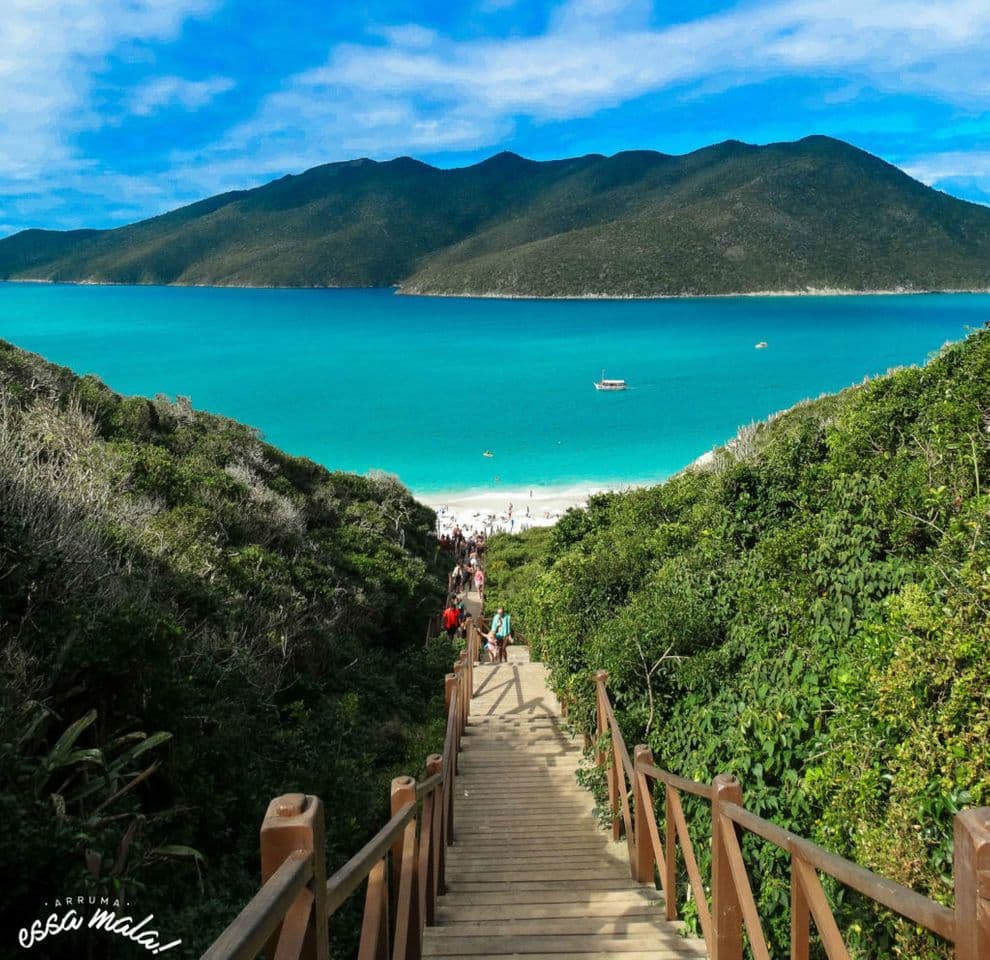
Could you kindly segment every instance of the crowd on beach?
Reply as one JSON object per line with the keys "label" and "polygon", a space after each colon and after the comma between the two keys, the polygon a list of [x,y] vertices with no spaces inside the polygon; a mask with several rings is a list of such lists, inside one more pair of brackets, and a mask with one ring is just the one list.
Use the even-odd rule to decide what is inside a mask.
{"label": "crowd on beach", "polygon": [[446,503],[436,505],[438,536],[449,535],[454,527],[470,528],[487,534],[520,532],[534,526],[546,526],[555,523],[562,514],[559,503],[553,502],[550,509],[544,507],[539,499],[533,501],[533,490],[523,497],[523,505],[518,509],[511,500],[504,509],[493,512],[484,508],[472,509],[469,502],[458,505]]}

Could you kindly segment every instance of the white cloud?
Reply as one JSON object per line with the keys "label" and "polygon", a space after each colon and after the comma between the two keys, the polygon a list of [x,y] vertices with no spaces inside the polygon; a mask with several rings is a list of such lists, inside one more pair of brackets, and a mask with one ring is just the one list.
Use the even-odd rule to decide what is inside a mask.
{"label": "white cloud", "polygon": [[990,151],[949,151],[919,156],[902,164],[902,168],[911,176],[928,185],[941,188],[984,204],[990,204]]}
{"label": "white cloud", "polygon": [[963,177],[982,177],[990,181],[990,151],[982,151],[964,152],[959,151],[936,153],[912,159],[904,164],[902,168],[911,176],[925,183],[931,184],[945,179]]}
{"label": "white cloud", "polygon": [[434,30],[415,24],[405,24],[397,26],[389,26],[379,29],[378,34],[387,40],[396,45],[414,48],[425,48],[431,46],[436,40],[438,35]]}
{"label": "white cloud", "polygon": [[786,75],[842,78],[849,88],[932,96],[964,106],[985,101],[990,85],[990,4],[985,0],[779,0],[773,3],[747,3],[726,12],[663,28],[651,27],[652,5],[644,0],[569,0],[554,10],[544,34],[456,41],[408,25],[377,31],[388,43],[337,45],[323,66],[294,75],[262,103],[254,117],[228,131],[208,154],[219,163],[249,152],[264,165],[290,147],[299,167],[351,155],[472,149],[496,145],[522,116],[538,122],[573,119],[642,96],[678,89],[723,90]]}
{"label": "white cloud", "polygon": [[[125,190],[125,207],[145,205],[148,214],[200,195],[256,184],[261,179],[329,161],[364,155],[422,154],[491,148],[508,138],[520,117],[537,124],[583,117],[641,96],[710,97],[733,88],[787,76],[835,79],[843,85],[835,100],[865,89],[875,94],[907,93],[968,108],[985,106],[990,92],[990,4],[987,0],[749,0],[725,12],[657,28],[649,0],[565,0],[551,11],[540,35],[453,39],[417,24],[403,23],[379,27],[367,44],[337,43],[321,66],[291,74],[247,118],[227,129],[205,150],[173,154],[167,178],[126,178],[95,168],[75,151],[79,132],[121,118],[93,113],[94,83],[109,56],[129,44],[173,39],[189,17],[209,14],[222,0],[46,0],[44,17],[38,15],[39,0],[0,0],[0,103],[0,195],[31,194],[65,184],[114,200]],[[186,79],[165,75],[151,80],[125,99],[134,114],[147,115],[170,105],[193,111],[233,86],[229,78]],[[518,0],[478,0],[491,11]]]}
{"label": "white cloud", "polygon": [[141,116],[148,116],[165,107],[176,106],[188,111],[194,111],[207,104],[218,96],[234,88],[235,82],[229,77],[215,76],[199,81],[192,81],[176,76],[161,76],[150,80],[132,92],[127,103],[131,113]]}
{"label": "white cloud", "polygon": [[95,111],[93,97],[95,80],[112,52],[129,43],[174,40],[189,17],[208,14],[221,0],[44,0],[4,0],[0,23],[0,169],[0,195],[6,196],[6,205],[11,207],[20,195],[26,198],[65,186],[72,178],[93,173],[93,164],[78,152],[75,138],[82,132],[99,126],[106,120]]}

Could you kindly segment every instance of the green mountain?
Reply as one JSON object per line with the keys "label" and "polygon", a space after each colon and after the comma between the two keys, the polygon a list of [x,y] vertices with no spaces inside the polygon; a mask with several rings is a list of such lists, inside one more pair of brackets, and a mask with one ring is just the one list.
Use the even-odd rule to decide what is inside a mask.
{"label": "green mountain", "polygon": [[681,157],[641,151],[537,163],[505,152],[466,169],[441,170],[406,157],[383,163],[362,160],[326,165],[250,190],[221,195],[149,220],[113,230],[60,232],[29,230],[0,241],[0,278],[133,283],[304,286],[399,286],[403,292],[540,296],[710,294],[772,290],[982,289],[990,286],[990,210],[929,189],[882,160],[838,140],[819,136],[755,147],[731,140]]}
{"label": "green mountain", "polygon": [[[660,486],[591,498],[587,511],[571,511],[551,530],[493,539],[488,548],[488,595],[512,610],[514,624],[549,668],[552,686],[569,704],[572,724],[595,735],[593,670],[607,669],[610,694],[627,744],[648,743],[660,767],[705,783],[721,772],[738,776],[747,808],[884,876],[951,905],[953,818],[958,809],[990,805],[990,633],[990,330],[942,350],[926,367],[905,369],[747,427],[707,465],[691,468]],[[827,886],[853,957],[949,958],[951,948],[844,888]],[[761,917],[768,918],[771,956],[787,956],[789,939],[788,854],[749,835],[744,846]],[[705,804],[685,796],[705,877],[710,863]]]}
{"label": "green mountain", "polygon": [[[450,659],[450,643],[423,644],[424,623],[445,597],[447,565],[437,566],[432,514],[391,477],[339,474],[266,445],[248,426],[193,410],[186,399],[119,397],[92,377],[82,378],[0,341],[0,810],[17,828],[0,835],[0,867],[10,879],[0,895],[0,913],[27,927],[56,893],[116,895],[138,903],[184,944],[175,956],[196,957],[257,890],[257,829],[270,798],[292,789],[327,797],[329,854],[334,867],[344,862],[385,822],[390,777],[421,770],[424,757],[442,745],[444,675]],[[39,954],[51,959],[110,956],[106,937],[81,934],[48,942]],[[354,933],[353,910],[334,929],[340,946]]]}

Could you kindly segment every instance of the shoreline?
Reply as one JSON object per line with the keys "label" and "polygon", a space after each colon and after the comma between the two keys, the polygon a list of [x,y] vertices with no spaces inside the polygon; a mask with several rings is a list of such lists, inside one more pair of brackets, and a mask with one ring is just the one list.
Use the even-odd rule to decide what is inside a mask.
{"label": "shoreline", "polygon": [[552,527],[569,509],[585,507],[590,496],[599,493],[622,492],[663,483],[667,476],[647,479],[623,481],[590,481],[567,484],[521,487],[460,489],[445,491],[410,491],[413,498],[437,511],[437,533],[443,534],[458,526],[466,533],[484,532],[488,535],[500,532],[518,533],[534,527]]}
{"label": "shoreline", "polygon": [[505,292],[480,292],[440,293],[405,290],[398,286],[376,287],[312,285],[283,286],[270,284],[214,283],[151,283],[87,280],[55,280],[44,278],[0,278],[0,284],[35,284],[52,286],[145,287],[230,290],[326,291],[330,290],[371,291],[391,291],[396,296],[450,299],[557,301],[647,301],[727,299],[747,297],[831,297],[886,296],[989,295],[990,288],[935,288],[931,289],[901,288],[860,290],[847,288],[811,288],[799,290],[771,290],[707,293],[608,294],[604,293],[557,294],[548,295],[520,294]]}

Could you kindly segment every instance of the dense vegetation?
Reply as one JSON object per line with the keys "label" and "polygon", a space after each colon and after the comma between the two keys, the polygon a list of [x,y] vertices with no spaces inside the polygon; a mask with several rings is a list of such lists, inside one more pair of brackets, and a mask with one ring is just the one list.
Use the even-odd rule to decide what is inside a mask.
{"label": "dense vegetation", "polygon": [[[169,955],[197,957],[256,890],[258,829],[269,799],[285,791],[314,792],[327,802],[330,867],[339,866],[381,825],[387,810],[387,780],[400,772],[417,773],[442,740],[442,688],[450,648],[422,648],[424,624],[445,593],[428,534],[435,518],[392,478],[337,474],[269,447],[247,426],[192,410],[187,400],[121,398],[92,377],[81,378],[0,342],[0,636],[4,672],[0,696],[0,860],[6,881],[0,898],[5,934],[47,913],[53,898],[97,892],[117,895],[156,917],[162,931],[185,942]],[[53,938],[31,951],[37,957],[121,956],[119,937],[72,935]],[[347,920],[335,927],[336,948],[347,954]]]}
{"label": "dense vegetation", "polygon": [[305,286],[385,286],[397,284],[407,293],[488,294],[540,296],[700,294],[806,289],[957,289],[990,287],[990,211],[927,188],[890,165],[843,142],[824,137],[758,147],[730,141],[679,157],[643,151],[535,163],[506,152],[464,169],[440,170],[406,157],[380,164],[366,159],[321,166],[252,190],[224,194],[147,221],[113,230],[60,232],[29,230],[0,241],[0,278],[119,282]]}
{"label": "dense vegetation", "polygon": [[[693,468],[655,488],[593,497],[586,511],[570,511],[547,538],[494,538],[489,549],[489,593],[508,592],[519,624],[537,653],[549,664],[553,686],[571,701],[577,726],[593,731],[591,670],[608,669],[608,684],[627,743],[648,742],[661,766],[701,782],[727,771],[740,777],[749,809],[942,902],[952,902],[952,816],[963,806],[990,805],[990,386],[990,332],[943,349],[924,369],[904,369],[833,396],[801,404],[767,423],[747,428],[705,469]],[[842,927],[857,957],[937,957],[948,952],[915,928],[834,887]],[[786,955],[789,904],[787,859],[750,835],[744,844],[777,947],[773,955]],[[539,570],[525,585],[516,571],[521,562]],[[710,828],[694,805],[699,839]],[[707,844],[697,844],[707,876]]]}

